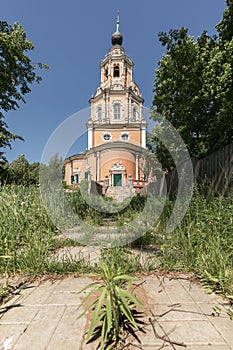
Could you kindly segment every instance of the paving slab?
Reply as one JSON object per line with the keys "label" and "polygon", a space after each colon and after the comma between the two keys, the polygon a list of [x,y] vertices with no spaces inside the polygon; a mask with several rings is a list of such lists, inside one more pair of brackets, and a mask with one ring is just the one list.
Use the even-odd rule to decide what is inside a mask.
{"label": "paving slab", "polygon": [[87,246],[89,247],[83,246],[85,247],[79,246],[73,246],[69,247],[66,247],[60,248],[56,254],[52,257],[58,260],[62,261],[66,259],[75,260],[79,260],[84,259],[90,262],[91,265],[95,265],[94,264],[99,262],[100,253],[100,249],[99,247],[95,247]]}
{"label": "paving slab", "polygon": [[[208,295],[198,283],[178,278],[172,279],[154,275],[144,277],[141,281],[140,287],[136,288],[144,303],[143,311],[145,311],[144,319],[147,324],[145,328],[146,333],[137,333],[141,341],[141,349],[146,350],[167,349],[182,349],[181,344],[186,345],[187,350],[233,350],[233,323],[227,314],[229,306],[227,301],[214,294]],[[91,315],[77,319],[79,312],[78,308],[87,291],[77,295],[81,289],[92,281],[89,277],[68,277],[53,281],[35,282],[27,289],[23,289],[20,296],[16,296],[0,307],[14,305],[16,306],[0,314],[0,350],[61,350],[65,349],[74,350],[95,350],[98,342],[87,345],[83,343]],[[137,349],[140,344],[133,342],[127,349]],[[155,334],[148,318],[154,325]]]}
{"label": "paving slab", "polygon": [[81,319],[77,320],[77,307],[71,306],[67,306],[67,307],[62,317],[61,321],[57,327],[48,345],[47,350],[51,350],[78,349],[80,348],[80,344],[82,344],[82,338],[85,332],[85,320]]}
{"label": "paving slab", "polygon": [[33,306],[37,305],[39,306],[44,304],[49,297],[51,295],[52,295],[57,286],[59,282],[55,281],[45,281],[42,283],[38,282],[33,284],[34,288],[25,289],[22,294],[23,298],[21,301],[21,304],[29,306],[31,305]]}
{"label": "paving slab", "polygon": [[26,330],[28,326],[27,324],[14,323],[11,323],[7,324],[0,324],[0,349],[3,350],[9,350],[13,349],[17,342],[21,336]]}
{"label": "paving slab", "polygon": [[204,288],[200,288],[200,284],[199,283],[195,283],[191,281],[182,279],[179,280],[180,283],[188,293],[191,297],[194,302],[200,302],[205,303],[203,302],[214,303],[224,303],[224,299],[219,297],[217,294],[213,293],[209,294],[205,293],[205,289]]}
{"label": "paving slab", "polygon": [[32,321],[38,312],[39,312],[40,308],[38,305],[34,306],[30,305],[29,307],[26,305],[21,304],[19,307],[15,307],[7,311],[7,318],[6,316],[1,319],[0,320],[0,325],[7,324],[5,325],[18,324],[24,324],[29,325]]}
{"label": "paving slab", "polygon": [[149,276],[149,277],[145,279],[145,281],[143,285],[144,290],[148,297],[148,302],[149,304],[160,303],[171,304],[172,302],[170,298],[164,285],[163,279],[159,279],[156,275],[156,277]]}
{"label": "paving slab", "polygon": [[168,321],[186,321],[191,320],[196,321],[200,320],[203,321],[207,321],[208,319],[207,317],[202,311],[197,304],[193,303],[180,303],[176,304],[169,305],[163,304],[156,304],[150,305],[150,309],[151,311],[155,316],[157,320],[161,322]]}
{"label": "paving slab", "polygon": [[65,306],[48,306],[42,307],[38,313],[18,340],[16,344],[13,349],[16,350],[22,350],[31,349],[34,343],[36,345],[34,349],[41,350],[47,349],[49,343],[51,338],[59,324],[65,311]]}
{"label": "paving slab", "polygon": [[[207,295],[204,290],[198,283],[180,279],[174,279],[160,278],[156,276],[148,278],[146,283],[143,285],[149,297],[149,308],[154,317],[154,326],[157,333],[161,336],[168,334],[169,338],[178,343],[184,343],[188,349],[194,348],[199,350],[203,347],[205,349],[233,349],[233,323],[227,314],[227,308],[229,308],[229,303],[215,294]],[[143,344],[143,348],[156,348],[158,340],[154,341],[150,331],[146,335],[141,337]],[[217,311],[220,310],[218,314],[215,310],[217,305]],[[162,296],[161,301],[159,296]]]}
{"label": "paving slab", "polygon": [[[198,346],[193,346],[179,347],[175,347],[175,349],[179,349],[196,350],[232,350],[229,347],[224,345],[212,346],[206,345],[208,346],[204,346],[196,345]],[[159,349],[159,347],[151,346],[144,345],[143,350],[157,350],[155,349],[162,350],[174,350],[174,346],[165,344],[164,345],[163,347]]]}

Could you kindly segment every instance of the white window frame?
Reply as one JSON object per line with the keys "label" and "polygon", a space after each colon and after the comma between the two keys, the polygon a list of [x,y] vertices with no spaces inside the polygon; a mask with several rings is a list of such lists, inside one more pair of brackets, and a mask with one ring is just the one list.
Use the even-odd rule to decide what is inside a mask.
{"label": "white window frame", "polygon": [[103,117],[103,110],[102,105],[98,105],[96,109],[96,118],[98,121],[102,121]]}
{"label": "white window frame", "polygon": [[139,112],[138,111],[138,106],[134,104],[132,107],[132,113],[131,120],[133,121],[137,121],[138,119]]}
{"label": "white window frame", "polygon": [[[115,121],[121,121],[122,119],[122,102],[120,101],[114,101],[112,105],[112,120]],[[115,111],[116,105],[118,106],[119,104],[119,109],[117,114],[117,118],[115,118],[116,114],[115,116]]]}
{"label": "white window frame", "polygon": [[[115,79],[119,79],[120,77],[120,70],[121,72],[120,68],[120,64],[118,63],[116,64],[114,64],[113,69],[113,78]],[[115,71],[116,67],[119,75],[115,76]]]}

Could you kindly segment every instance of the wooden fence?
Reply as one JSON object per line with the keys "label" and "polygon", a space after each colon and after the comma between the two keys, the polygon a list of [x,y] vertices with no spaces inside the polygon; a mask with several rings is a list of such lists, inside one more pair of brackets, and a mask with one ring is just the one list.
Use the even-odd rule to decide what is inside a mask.
{"label": "wooden fence", "polygon": [[[213,153],[206,157],[199,160],[192,159],[193,167],[194,181],[199,184],[202,184],[206,186],[210,186],[215,192],[220,194],[224,194],[228,191],[229,187],[233,187],[233,142],[220,150]],[[179,183],[178,175],[176,169],[167,175],[166,178],[167,193],[170,195],[174,195],[177,191]],[[185,169],[185,163],[184,166]]]}

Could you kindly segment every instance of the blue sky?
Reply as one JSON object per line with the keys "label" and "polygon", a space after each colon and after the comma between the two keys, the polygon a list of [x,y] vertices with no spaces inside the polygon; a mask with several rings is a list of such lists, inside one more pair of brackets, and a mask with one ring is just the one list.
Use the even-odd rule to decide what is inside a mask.
{"label": "blue sky", "polygon": [[0,20],[6,20],[10,25],[17,20],[24,28],[28,37],[35,46],[35,50],[30,56],[34,62],[46,62],[51,68],[47,71],[38,71],[43,79],[41,83],[32,85],[32,92],[26,96],[27,104],[20,104],[19,110],[8,113],[6,119],[10,130],[24,137],[26,142],[16,141],[12,144],[12,149],[6,152],[7,158],[10,162],[24,153],[29,162],[40,161],[42,152],[48,139],[55,129],[68,117],[78,111],[89,106],[88,100],[98,87],[100,77],[99,64],[111,46],[111,36],[115,29],[117,11],[120,10],[120,29],[124,39],[123,46],[130,57],[135,63],[134,72],[134,80],[138,83],[144,98],[146,107],[151,106],[153,97],[153,82],[158,61],[165,51],[158,41],[158,32],[167,31],[185,26],[189,28],[189,34],[197,38],[205,29],[211,35],[216,33],[215,26],[222,18],[223,11],[226,6],[225,0],[147,0],[143,1],[127,0],[120,0],[112,2],[106,0],[90,1],[68,0],[64,1],[52,0],[9,0],[5,1],[1,0],[1,15]]}

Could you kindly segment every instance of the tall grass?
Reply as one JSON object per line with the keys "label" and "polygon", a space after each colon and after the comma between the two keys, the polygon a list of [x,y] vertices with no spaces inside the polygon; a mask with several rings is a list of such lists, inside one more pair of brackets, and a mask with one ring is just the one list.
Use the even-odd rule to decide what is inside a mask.
{"label": "tall grass", "polygon": [[[81,258],[77,260],[71,257],[64,259],[58,259],[56,254],[52,256],[56,249],[70,244],[70,240],[57,240],[56,237],[58,230],[50,219],[42,202],[39,188],[32,186],[12,186],[0,186],[0,238],[1,242],[0,249],[0,273],[13,273],[17,272],[34,274],[53,273],[87,272],[91,270],[90,262]],[[92,208],[86,203],[78,189],[65,195],[73,210],[83,221],[96,225],[109,224],[103,220],[111,218],[111,225],[118,225],[131,217],[144,206],[145,199],[133,198],[129,206],[124,209],[119,213],[112,214],[104,213]],[[130,254],[127,255],[128,262],[133,260]],[[135,270],[138,263],[134,258],[135,264]],[[57,203],[58,210],[60,210],[59,203]],[[56,199],[56,192],[53,197]],[[79,242],[72,242],[73,245]]]}
{"label": "tall grass", "polygon": [[127,206],[124,201],[123,203],[118,203],[110,198],[97,196],[93,194],[87,194],[86,183],[82,183],[83,189],[75,188],[71,192],[67,194],[66,198],[71,207],[75,214],[79,215],[79,218],[91,224],[96,225],[105,225],[108,221],[113,223],[119,226],[123,224],[123,222],[134,219],[132,218],[143,209],[146,201],[146,197],[137,195],[132,197]]}
{"label": "tall grass", "polygon": [[39,189],[37,187],[15,186],[4,186],[0,188],[0,238],[1,242],[0,249],[0,272],[4,273],[13,272],[31,273],[36,274],[41,273],[56,272],[60,273],[77,271],[89,264],[83,260],[77,261],[54,261],[51,257],[51,253],[56,247],[57,243],[55,239],[57,232],[56,227],[52,224],[41,201]]}
{"label": "tall grass", "polygon": [[160,246],[160,254],[161,268],[168,270],[173,270],[192,271],[196,272],[208,287],[210,291],[214,290],[220,293],[224,293],[229,296],[233,296],[233,200],[231,196],[225,197],[221,197],[215,196],[210,193],[207,195],[203,195],[196,191],[195,192],[186,215],[178,227],[169,235],[164,232],[164,224],[169,216],[173,206],[173,202],[168,202],[162,219],[161,232],[155,234],[153,238],[156,239]]}
{"label": "tall grass", "polygon": [[[186,215],[177,228],[171,233],[166,233],[165,228],[175,202],[168,200],[156,228],[147,232],[145,236],[141,237],[134,244],[140,245],[144,250],[150,243],[156,245],[156,253],[160,263],[160,269],[172,271],[194,271],[208,287],[210,291],[214,290],[229,296],[233,296],[233,196],[223,197],[218,197],[208,193],[203,195],[199,191],[195,191]],[[66,241],[58,243],[56,239],[57,229],[51,222],[41,201],[39,189],[35,187],[11,186],[2,186],[0,190],[0,272],[16,272],[40,274],[45,273],[61,273],[89,271],[91,268],[89,262],[83,259],[77,260],[59,260],[52,257],[53,253],[59,244],[67,245]],[[70,204],[76,213],[89,222],[101,225],[105,224],[106,218],[112,217],[114,226],[128,219],[131,219],[144,208],[145,198],[136,196],[124,210],[111,216],[110,214],[98,212],[86,204],[78,192],[69,194]],[[106,260],[113,259],[127,267],[126,272],[133,273],[142,269],[142,267],[137,259],[125,251],[115,249],[108,251],[103,251]]]}

